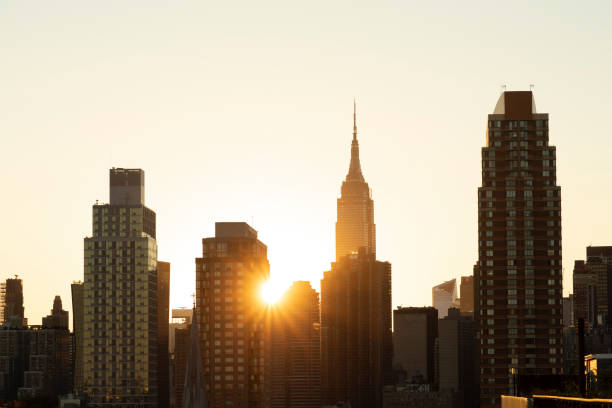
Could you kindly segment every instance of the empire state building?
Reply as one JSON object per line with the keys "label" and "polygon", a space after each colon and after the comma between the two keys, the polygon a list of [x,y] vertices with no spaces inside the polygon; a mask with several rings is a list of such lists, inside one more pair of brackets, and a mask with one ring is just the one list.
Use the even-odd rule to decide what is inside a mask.
{"label": "empire state building", "polygon": [[369,187],[365,181],[361,169],[359,155],[359,146],[357,138],[356,115],[356,107],[354,103],[354,113],[353,136],[351,148],[351,157],[349,170],[345,180],[342,184],[341,191],[341,196],[337,201],[336,246],[336,261],[349,254],[356,253],[363,247],[367,253],[376,256],[376,239],[374,219],[374,206]]}

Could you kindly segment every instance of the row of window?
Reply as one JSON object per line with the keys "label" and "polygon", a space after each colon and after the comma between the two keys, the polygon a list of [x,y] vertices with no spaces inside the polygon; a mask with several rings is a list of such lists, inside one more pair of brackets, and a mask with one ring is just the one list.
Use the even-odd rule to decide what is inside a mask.
{"label": "row of window", "polygon": [[539,119],[535,120],[522,120],[518,121],[514,120],[505,121],[497,120],[489,120],[489,128],[499,128],[506,127],[509,129],[517,129],[517,127],[524,128],[528,128],[530,125],[539,128],[544,127],[548,127],[548,119]]}

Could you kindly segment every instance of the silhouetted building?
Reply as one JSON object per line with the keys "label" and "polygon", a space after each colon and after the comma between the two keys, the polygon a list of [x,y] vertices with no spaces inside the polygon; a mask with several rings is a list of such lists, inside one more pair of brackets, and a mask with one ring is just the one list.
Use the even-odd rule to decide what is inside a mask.
{"label": "silhouetted building", "polygon": [[574,302],[574,297],[572,293],[568,296],[563,298],[563,323],[565,327],[572,325],[573,325],[574,320],[573,316],[574,308],[573,304]]}
{"label": "silhouetted building", "polygon": [[359,148],[357,137],[356,112],[354,111],[353,139],[351,149],[351,157],[349,171],[341,188],[341,196],[337,201],[336,246],[336,261],[349,254],[356,253],[362,248],[375,257],[376,251],[376,237],[374,219],[374,205],[369,187],[365,181],[360,167]]}
{"label": "silhouetted building", "polygon": [[185,328],[190,325],[193,317],[193,309],[181,307],[177,309],[172,309],[172,320],[169,326],[169,350],[172,355],[175,350],[175,333],[177,329],[181,328]]}
{"label": "silhouetted building", "polygon": [[363,250],[358,254],[349,255],[332,264],[331,271],[325,272],[321,284],[321,315],[322,381],[324,404],[331,404],[341,401],[349,402],[353,408],[382,406],[382,387],[392,382],[392,372],[391,368],[393,351],[391,327],[391,263],[376,261],[373,255]]}
{"label": "silhouetted building", "polygon": [[596,300],[597,277],[590,267],[586,266],[585,261],[581,260],[574,261],[573,278],[573,294],[574,298],[573,307],[573,324],[577,327],[579,319],[584,319],[585,327],[589,329],[597,324],[597,305]]}
{"label": "silhouetted building", "polygon": [[93,206],[93,236],[84,239],[85,252],[83,354],[83,374],[84,390],[89,396],[89,407],[107,407],[111,401],[118,406],[158,407],[158,330],[157,253],[155,213],[144,205],[144,172],[139,169],[112,168],[110,172],[110,204],[97,204]]}
{"label": "silhouetted building", "polygon": [[587,258],[586,263],[583,261],[575,261],[573,277],[574,279],[574,286],[575,304],[574,308],[575,319],[584,318],[586,327],[597,326],[612,327],[612,323],[609,317],[609,310],[612,306],[612,246],[589,246],[587,249]]}
{"label": "silhouetted building", "polygon": [[321,408],[321,384],[319,310],[319,297],[317,293],[311,286],[309,282],[299,281],[293,283],[280,300],[270,310],[270,320],[271,324],[269,360],[271,366],[269,391],[271,398],[271,407],[276,408],[294,407],[315,408]]}
{"label": "silhouetted building", "polygon": [[18,399],[22,400],[46,398],[50,400],[56,400],[59,396],[71,392],[73,388],[72,353],[72,340],[68,327],[41,327],[32,326],[27,335],[29,342],[26,347],[28,351],[27,368],[24,372],[23,386],[18,389]]}
{"label": "silhouetted building", "polygon": [[[204,370],[202,366],[202,356],[200,346],[198,318],[198,313],[194,311],[193,315],[193,319],[190,330],[189,345],[189,351],[184,382],[184,387],[182,404],[182,408],[206,408],[208,405],[207,400],[205,378]],[[231,405],[226,402],[225,406]]]}
{"label": "silhouetted building", "polygon": [[31,331],[23,328],[12,328],[5,326],[0,329],[0,402],[12,401],[17,398],[17,392],[18,388],[23,386],[24,382],[24,372],[28,369],[29,359],[29,348]]}
{"label": "silhouetted building", "polygon": [[81,281],[71,283],[72,306],[73,314],[73,367],[74,379],[73,384],[75,393],[80,394],[83,389],[83,341],[84,317],[83,313],[84,303],[83,294],[84,286]]}
{"label": "silhouetted building", "polygon": [[191,323],[175,329],[175,348],[173,357],[174,365],[173,377],[174,389],[174,399],[176,408],[182,408],[185,379],[190,343]]}
{"label": "silhouetted building", "polygon": [[474,318],[462,315],[458,309],[451,308],[446,317],[438,321],[439,353],[439,387],[440,391],[448,390],[453,392],[457,407],[471,408],[478,405],[479,396],[477,392],[478,380],[478,374],[476,366],[477,353],[476,330]]}
{"label": "silhouetted building", "polygon": [[449,308],[458,306],[458,301],[456,279],[452,279],[432,288],[432,299],[433,307],[438,310],[438,318],[443,318],[447,316],[448,310]]}
{"label": "silhouetted building", "polygon": [[460,286],[460,309],[461,313],[474,313],[474,281],[473,276],[462,276]]}
{"label": "silhouetted building", "polygon": [[257,408],[267,406],[266,396],[263,392],[264,382],[264,356],[265,352],[264,337],[265,333],[264,320],[266,308],[260,294],[262,284],[269,279],[269,263],[267,259],[267,246],[257,239],[257,232],[245,222],[217,222],[215,226],[215,237],[202,239],[203,254],[201,258],[196,258],[196,292],[198,320],[200,321],[200,334],[209,405],[213,407],[225,406]]}
{"label": "silhouetted building", "polygon": [[479,247],[478,275],[479,279],[479,321],[481,384],[481,408],[499,406],[501,394],[512,393],[514,375],[543,375],[560,374],[562,367],[562,313],[561,192],[556,183],[556,148],[549,145],[548,114],[536,112],[532,91],[520,92],[503,92],[498,101],[493,114],[488,115],[487,142],[482,151],[482,187],[478,189]]}
{"label": "silhouetted building", "polygon": [[438,335],[438,310],[432,307],[398,307],[393,313],[394,330],[393,335],[393,368],[403,373],[404,381],[410,383],[416,383],[435,384],[435,357],[434,352],[435,342]]}
{"label": "silhouetted building", "polygon": [[170,291],[170,263],[159,261],[157,263],[157,309],[158,329],[158,347],[157,354],[158,360],[157,367],[158,389],[158,404],[160,408],[169,406],[170,402],[170,369],[169,365],[170,361],[169,350],[169,319],[170,311],[169,307]]}
{"label": "silhouetted building", "polygon": [[27,326],[27,319],[24,318],[24,308],[23,287],[22,280],[16,276],[14,279],[6,279],[5,286],[4,320],[4,323],[10,324],[14,327],[18,327]]}
{"label": "silhouetted building", "polygon": [[68,329],[69,325],[69,312],[62,309],[62,302],[60,296],[56,296],[53,303],[53,307],[50,314],[42,319],[42,323],[43,327],[48,328],[61,328]]}

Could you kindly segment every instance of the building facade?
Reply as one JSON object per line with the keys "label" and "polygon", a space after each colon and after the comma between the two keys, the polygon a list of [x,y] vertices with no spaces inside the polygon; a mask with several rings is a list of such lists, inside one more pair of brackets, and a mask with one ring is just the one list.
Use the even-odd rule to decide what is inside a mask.
{"label": "building facade", "polygon": [[257,239],[257,232],[245,222],[221,222],[215,224],[215,237],[202,239],[203,253],[202,258],[196,258],[196,300],[205,375],[207,382],[207,394],[210,407],[231,407],[254,408],[268,406],[264,392],[265,318],[266,307],[260,295],[262,284],[269,279],[269,263],[267,259],[267,246]]}
{"label": "building facade", "polygon": [[6,279],[5,285],[4,310],[4,323],[7,323],[15,327],[27,326],[27,320],[24,316],[24,309],[23,286],[22,280],[15,276],[15,278]]}
{"label": "building facade", "polygon": [[53,303],[53,307],[51,311],[51,314],[43,318],[42,325],[47,328],[62,328],[67,330],[69,327],[69,312],[62,309],[62,302],[60,296],[56,296]]}
{"label": "building facade", "polygon": [[299,281],[293,283],[280,300],[270,308],[270,322],[271,328],[269,344],[270,380],[270,386],[267,390],[270,394],[272,408],[296,407],[311,408],[321,408],[320,323],[319,295],[311,286],[309,282]]}
{"label": "building facade", "polygon": [[158,363],[158,316],[156,219],[154,212],[144,205],[144,172],[139,169],[114,169],[110,169],[110,204],[97,204],[93,206],[93,235],[84,239],[85,253],[85,265],[83,299],[83,390],[89,394],[89,407],[106,407],[112,402],[117,407],[158,407],[157,367]]}
{"label": "building facade", "polygon": [[456,408],[470,408],[478,405],[478,385],[476,327],[473,317],[462,315],[459,309],[452,308],[446,317],[438,321],[439,355],[439,391],[451,391],[455,397]]}
{"label": "building facade", "polygon": [[368,408],[382,407],[382,390],[384,385],[392,382],[392,362],[393,348],[391,328],[391,263],[376,261],[374,256],[362,249],[360,253],[347,256],[332,264],[331,270],[324,273],[324,277],[321,282],[321,348],[323,404],[332,404],[342,401],[349,402],[353,408],[369,407]]}
{"label": "building facade", "polygon": [[612,306],[612,246],[590,246],[586,248],[586,262],[582,260],[575,261],[573,274],[574,304],[574,318],[576,323],[582,317],[585,321],[585,327],[599,327],[612,328],[612,323],[609,311]]}
{"label": "building facade", "polygon": [[478,281],[478,316],[480,349],[481,407],[500,406],[500,394],[513,394],[516,375],[543,375],[560,374],[562,369],[562,277],[561,234],[561,192],[556,183],[556,148],[549,145],[548,114],[536,112],[533,94],[528,92],[502,92],[493,114],[488,115],[487,137],[486,146],[482,148],[482,187],[478,188],[479,254],[477,277]]}
{"label": "building facade", "polygon": [[83,386],[83,331],[84,323],[83,306],[83,292],[84,286],[82,282],[76,281],[71,284],[72,307],[73,313],[73,339],[72,343],[73,349],[73,367],[74,379],[73,384],[74,388],[73,392],[78,395],[82,394]]}
{"label": "building facade", "polygon": [[435,371],[434,350],[436,338],[438,337],[438,309],[431,307],[398,307],[393,313],[394,330],[393,335],[393,369],[400,372],[400,376],[406,383],[414,383],[435,384]]}
{"label": "building facade", "polygon": [[460,309],[461,313],[474,313],[474,281],[473,276],[462,276],[460,286]]}
{"label": "building facade", "polygon": [[170,307],[169,303],[170,295],[170,262],[157,261],[157,307],[158,347],[157,354],[158,360],[157,367],[158,389],[158,404],[160,408],[169,406],[170,402],[170,366],[169,343],[169,329]]}
{"label": "building facade", "polygon": [[359,155],[359,146],[357,138],[356,113],[354,109],[354,117],[353,136],[351,148],[351,157],[349,171],[341,188],[341,196],[337,201],[336,246],[336,261],[349,254],[356,253],[362,248],[366,248],[366,252],[375,256],[376,252],[376,237],[374,219],[374,205],[369,186],[365,181],[361,169]]}

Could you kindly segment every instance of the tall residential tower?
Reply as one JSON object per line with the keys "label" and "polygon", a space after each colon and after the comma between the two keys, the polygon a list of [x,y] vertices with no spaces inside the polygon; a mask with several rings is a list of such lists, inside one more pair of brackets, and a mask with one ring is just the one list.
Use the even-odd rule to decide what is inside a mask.
{"label": "tall residential tower", "polygon": [[111,402],[118,407],[157,407],[158,322],[157,317],[157,253],[155,213],[144,205],[144,170],[113,168],[110,172],[110,204],[97,204],[93,206],[93,236],[85,239],[85,266],[83,300],[83,388],[88,394],[91,407],[107,407]]}
{"label": "tall residential tower", "polygon": [[500,406],[500,395],[514,392],[514,379],[518,375],[541,375],[560,374],[562,367],[562,287],[561,240],[561,203],[560,188],[556,183],[556,148],[549,145],[548,113],[537,113],[532,91],[505,92],[500,96],[493,114],[488,115],[487,138],[486,146],[482,148],[482,187],[478,188],[479,258],[475,272],[480,348],[481,407]]}

